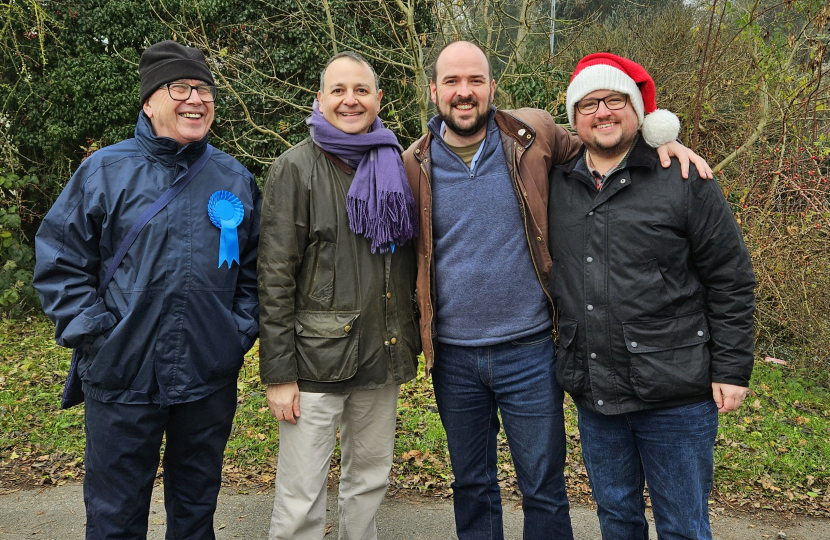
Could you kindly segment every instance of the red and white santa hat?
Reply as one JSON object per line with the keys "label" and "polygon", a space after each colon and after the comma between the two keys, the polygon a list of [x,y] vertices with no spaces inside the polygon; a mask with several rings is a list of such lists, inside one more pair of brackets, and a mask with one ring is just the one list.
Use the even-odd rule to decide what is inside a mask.
{"label": "red and white santa hat", "polygon": [[638,117],[640,130],[646,142],[652,147],[656,147],[676,139],[680,128],[679,118],[670,111],[656,108],[656,89],[653,80],[642,66],[628,59],[608,53],[596,53],[587,56],[580,60],[576,67],[567,90],[566,101],[568,116],[571,126],[575,128],[575,104],[589,94],[597,90],[610,90],[627,94]]}

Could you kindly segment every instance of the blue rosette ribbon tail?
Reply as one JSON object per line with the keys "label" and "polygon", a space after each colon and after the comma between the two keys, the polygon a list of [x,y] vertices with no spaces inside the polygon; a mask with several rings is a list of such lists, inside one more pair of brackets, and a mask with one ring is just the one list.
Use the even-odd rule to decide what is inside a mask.
{"label": "blue rosette ribbon tail", "polygon": [[239,198],[229,191],[221,190],[213,193],[208,202],[208,214],[212,223],[220,230],[220,237],[218,267],[222,267],[223,263],[227,262],[230,269],[234,260],[239,266],[239,246],[237,228],[242,222],[244,217],[244,207]]}

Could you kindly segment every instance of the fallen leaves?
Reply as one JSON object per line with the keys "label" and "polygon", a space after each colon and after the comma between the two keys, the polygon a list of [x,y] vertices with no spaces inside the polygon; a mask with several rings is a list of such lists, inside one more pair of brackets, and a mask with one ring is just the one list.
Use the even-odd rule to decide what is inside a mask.
{"label": "fallen leaves", "polygon": [[37,455],[29,453],[19,454],[13,451],[9,456],[9,461],[0,463],[0,479],[3,485],[16,487],[21,486],[39,486],[60,485],[83,476],[83,462],[74,456],[65,454],[59,451],[49,455]]}
{"label": "fallen leaves", "polygon": [[[716,508],[771,509],[830,517],[830,475],[820,462],[808,462],[816,455],[827,455],[818,444],[830,446],[830,409],[827,391],[816,391],[817,382],[796,375],[795,368],[758,362],[746,406],[737,414],[721,416],[721,429],[716,444]],[[15,353],[4,353],[6,362],[0,368],[0,496],[26,487],[58,485],[83,478],[83,408],[57,411],[57,402],[68,360],[68,351],[54,347],[48,323],[28,335],[41,341],[16,345]],[[453,477],[430,380],[424,378],[421,369],[417,379],[402,386],[398,408],[398,438],[389,486],[390,494],[412,492],[431,497],[451,497]],[[239,404],[222,474],[222,484],[243,491],[269,492],[273,489],[278,425],[269,413],[260,381],[254,349],[247,357],[239,377]],[[573,502],[592,503],[590,487],[581,454],[573,402],[566,398],[567,459],[565,477],[569,496]],[[498,438],[498,479],[505,500],[521,501],[507,439],[502,431]],[[330,474],[333,483],[340,475],[339,451],[334,453]],[[796,473],[783,468],[785,462],[812,464]],[[6,327],[6,332],[22,333],[22,329]],[[773,374],[766,378],[758,376],[766,372]]]}

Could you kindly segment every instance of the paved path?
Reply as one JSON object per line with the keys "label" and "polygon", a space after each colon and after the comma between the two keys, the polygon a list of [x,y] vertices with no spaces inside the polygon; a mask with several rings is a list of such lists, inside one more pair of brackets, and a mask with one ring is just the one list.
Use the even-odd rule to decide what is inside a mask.
{"label": "paved path", "polygon": [[[28,538],[39,540],[67,540],[82,539],[85,519],[81,488],[78,484],[41,490],[26,490],[0,496],[0,540],[14,540]],[[385,500],[378,514],[379,540],[438,540],[455,539],[451,501],[412,497]],[[224,488],[221,493],[215,522],[217,540],[237,538],[266,539],[273,495],[269,494],[240,494]],[[802,518],[794,522],[773,524],[736,517],[715,516],[712,521],[715,540],[762,540],[783,538],[778,533],[784,533],[787,540],[830,540],[830,520]],[[600,538],[596,516],[587,506],[575,506],[571,511],[576,540],[596,540]],[[165,517],[162,492],[158,488],[153,492],[148,540],[163,540]],[[507,540],[521,540],[522,515],[513,502],[507,501],[505,508],[505,536]],[[330,490],[328,505],[328,520],[333,526],[326,539],[337,539],[336,500]]]}

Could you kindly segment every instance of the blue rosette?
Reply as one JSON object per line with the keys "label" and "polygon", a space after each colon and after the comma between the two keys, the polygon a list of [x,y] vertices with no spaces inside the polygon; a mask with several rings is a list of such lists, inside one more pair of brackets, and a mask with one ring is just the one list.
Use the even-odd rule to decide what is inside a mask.
{"label": "blue rosette", "polygon": [[221,190],[213,193],[208,202],[208,214],[212,223],[220,230],[220,240],[218,265],[219,269],[227,261],[229,270],[235,260],[239,266],[239,246],[237,228],[242,222],[244,217],[244,207],[239,198],[229,191]]}

